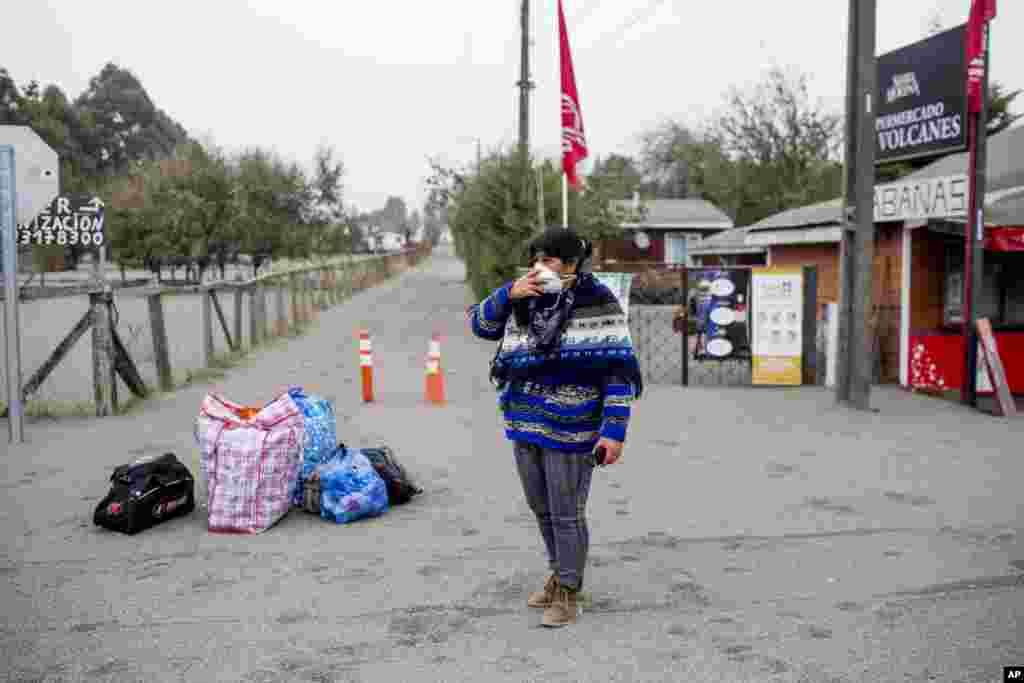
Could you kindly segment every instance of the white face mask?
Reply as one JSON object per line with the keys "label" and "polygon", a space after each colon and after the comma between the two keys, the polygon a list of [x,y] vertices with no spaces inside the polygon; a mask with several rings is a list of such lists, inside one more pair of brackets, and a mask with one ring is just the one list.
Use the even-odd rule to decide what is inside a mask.
{"label": "white face mask", "polygon": [[539,263],[534,270],[538,273],[538,283],[544,292],[550,294],[562,292],[562,281],[559,275],[549,268]]}

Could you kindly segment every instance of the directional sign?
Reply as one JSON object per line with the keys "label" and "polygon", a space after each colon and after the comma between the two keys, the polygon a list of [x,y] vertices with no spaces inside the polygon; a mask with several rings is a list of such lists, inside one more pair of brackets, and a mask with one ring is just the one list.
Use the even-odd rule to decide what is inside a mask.
{"label": "directional sign", "polygon": [[18,244],[23,245],[57,244],[63,246],[77,246],[91,247],[103,245],[105,237],[103,230],[105,207],[103,200],[93,194],[59,195],[51,204],[28,223],[18,226]]}
{"label": "directional sign", "polygon": [[10,443],[20,443],[23,439],[23,409],[21,393],[21,362],[19,312],[17,277],[17,250],[15,246],[16,205],[18,191],[17,182],[17,165],[14,147],[10,145],[0,145],[0,244],[4,245],[0,251],[0,258],[3,264],[3,284],[5,299],[3,308],[5,371],[8,407]]}
{"label": "directional sign", "polygon": [[60,187],[59,179],[60,169],[58,154],[28,126],[0,125],[0,145],[12,145],[16,162],[17,214],[16,219],[19,224],[27,223],[58,195]]}
{"label": "directional sign", "polygon": [[[16,255],[15,242],[13,235],[16,222],[16,210],[15,201],[16,177],[14,153],[13,147],[8,145],[0,145],[0,273],[16,270]],[[14,269],[8,266],[6,257],[8,249],[13,257]]]}

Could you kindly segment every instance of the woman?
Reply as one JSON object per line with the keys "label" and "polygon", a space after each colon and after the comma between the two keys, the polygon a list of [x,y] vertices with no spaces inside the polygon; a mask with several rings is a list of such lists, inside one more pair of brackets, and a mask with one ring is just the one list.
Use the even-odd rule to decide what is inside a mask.
{"label": "woman", "polygon": [[542,624],[555,628],[575,622],[577,614],[576,597],[582,585],[589,544],[585,510],[594,465],[612,465],[621,460],[632,400],[642,392],[642,381],[623,309],[611,291],[588,272],[582,272],[593,248],[570,229],[550,228],[530,244],[530,260],[534,267],[527,275],[500,288],[468,311],[474,334],[482,338],[502,342],[492,364],[491,377],[499,389],[507,439],[512,440],[517,467],[528,504],[536,516],[553,573],[542,590],[529,596],[528,606],[545,609]]}

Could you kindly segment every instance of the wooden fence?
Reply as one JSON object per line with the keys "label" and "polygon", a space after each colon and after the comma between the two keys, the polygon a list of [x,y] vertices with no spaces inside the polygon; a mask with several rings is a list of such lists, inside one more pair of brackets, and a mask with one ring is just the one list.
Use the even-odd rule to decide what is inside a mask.
{"label": "wooden fence", "polygon": [[[243,281],[221,282],[183,287],[146,287],[108,291],[89,291],[89,307],[71,330],[23,386],[22,399],[28,402],[87,331],[92,331],[92,381],[96,415],[102,417],[116,413],[118,406],[118,375],[134,396],[145,398],[152,394],[117,330],[117,310],[115,297],[146,297],[153,355],[159,389],[172,391],[174,383],[164,312],[164,297],[185,293],[198,294],[200,303],[202,363],[204,368],[213,368],[221,352],[239,354],[245,352],[243,332],[248,332],[249,350],[259,347],[275,337],[285,336],[315,321],[320,312],[345,300],[354,293],[372,287],[421,263],[431,252],[429,245],[401,252],[341,263],[300,267]],[[220,350],[215,346],[215,327],[221,328],[227,349]],[[275,296],[276,319],[270,321],[268,297]],[[225,314],[227,304],[233,307],[232,326]],[[248,309],[248,330],[244,330],[243,307]]]}

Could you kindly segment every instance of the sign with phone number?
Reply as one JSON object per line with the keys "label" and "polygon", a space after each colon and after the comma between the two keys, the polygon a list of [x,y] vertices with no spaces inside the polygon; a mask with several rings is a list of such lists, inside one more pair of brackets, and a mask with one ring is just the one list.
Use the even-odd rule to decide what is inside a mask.
{"label": "sign with phone number", "polygon": [[100,246],[105,242],[104,228],[105,205],[99,197],[87,195],[61,196],[56,198],[49,207],[36,216],[30,223],[19,225],[17,231],[18,245]]}

